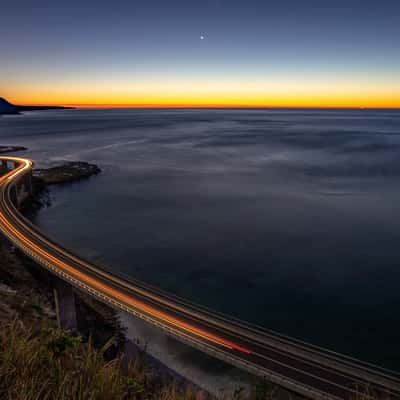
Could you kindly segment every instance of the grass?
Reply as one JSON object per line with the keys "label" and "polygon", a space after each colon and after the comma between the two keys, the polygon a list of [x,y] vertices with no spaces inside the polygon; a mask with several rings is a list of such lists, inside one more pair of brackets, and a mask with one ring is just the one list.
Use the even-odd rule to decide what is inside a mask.
{"label": "grass", "polygon": [[[198,400],[198,393],[190,386],[184,387],[173,384],[157,383],[146,368],[144,361],[139,357],[124,367],[121,357],[108,359],[106,355],[107,350],[113,343],[113,339],[97,350],[90,339],[85,343],[80,336],[73,336],[39,319],[35,325],[26,325],[20,318],[16,317],[12,321],[0,323],[0,399],[5,400],[147,400]],[[259,381],[254,384],[249,400],[277,400],[276,387],[265,381]],[[357,392],[350,400],[370,400],[379,398],[369,387],[356,387]],[[219,400],[244,400],[248,398],[240,389],[229,399],[225,397]]]}
{"label": "grass", "polygon": [[[57,328],[45,318],[42,317],[40,300],[32,298],[32,305],[29,301],[15,313],[13,319],[4,319],[0,326],[0,399],[5,400],[151,400],[199,400],[198,393],[189,385],[185,387],[173,383],[157,382],[146,367],[144,360],[140,356],[125,366],[121,357],[108,358],[107,351],[113,344],[113,339],[109,340],[105,345],[97,349],[90,338],[85,343],[80,336],[73,336],[66,332]],[[265,381],[255,381],[249,397],[240,388],[230,397],[223,396],[218,400],[274,400],[291,397],[277,395],[277,387]],[[356,387],[356,393],[348,400],[358,400],[387,399],[387,397],[380,397],[368,387]],[[25,318],[32,313],[36,314],[36,318]]]}
{"label": "grass", "polygon": [[[189,385],[185,387],[169,382],[165,383],[154,377],[146,366],[144,357],[139,356],[127,366],[119,356],[115,357],[116,351],[109,351],[115,340],[111,339],[102,346],[98,343],[103,343],[116,332],[105,331],[105,324],[100,324],[90,328],[87,341],[57,329],[47,298],[34,288],[34,283],[18,260],[7,251],[3,251],[0,240],[0,283],[4,283],[0,294],[0,400],[123,400],[194,400],[203,399],[196,390]],[[290,393],[282,394],[275,385],[255,378],[249,396],[240,387],[232,396],[220,395],[217,400],[268,400],[299,399]],[[355,387],[355,394],[349,400],[389,399],[378,395],[368,387]],[[104,340],[96,340],[96,347],[90,336],[99,332],[104,333]]]}
{"label": "grass", "polygon": [[[0,325],[0,399],[9,400],[170,400],[198,400],[198,394],[190,385],[186,386],[156,382],[147,370],[144,362],[139,358],[131,362],[125,369],[120,356],[107,361],[105,353],[112,344],[112,339],[100,349],[95,348],[91,340],[84,343],[80,337],[76,337],[43,322],[29,328],[18,317]],[[275,399],[274,389],[267,385],[255,385],[251,400]],[[233,396],[233,400],[240,400],[246,398],[240,389]],[[222,400],[229,400],[225,396]]]}
{"label": "grass", "polygon": [[139,361],[130,363],[128,368],[123,368],[121,358],[115,358],[107,361],[104,355],[107,348],[111,345],[111,341],[97,351],[90,340],[85,344],[79,337],[71,336],[65,332],[46,326],[35,329],[28,328],[18,319],[14,319],[11,323],[2,324],[0,334],[0,398],[6,400],[43,400],[47,399],[70,400],[121,400],[125,399],[150,400],[154,399],[167,400],[195,400],[195,394],[189,387],[185,390],[179,389],[173,385],[162,387],[157,387],[148,375],[143,363]]}

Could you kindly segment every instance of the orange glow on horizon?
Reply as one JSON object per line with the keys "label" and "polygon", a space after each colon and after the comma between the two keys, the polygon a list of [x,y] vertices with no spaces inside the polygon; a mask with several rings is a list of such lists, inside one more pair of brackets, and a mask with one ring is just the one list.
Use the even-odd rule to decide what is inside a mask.
{"label": "orange glow on horizon", "polygon": [[161,99],[158,101],[118,101],[118,99],[111,101],[101,101],[104,99],[89,99],[92,101],[83,101],[59,98],[48,98],[40,99],[36,97],[19,97],[10,100],[13,104],[39,106],[61,106],[83,108],[394,108],[392,109],[400,108],[400,95],[396,96],[358,97],[350,98],[345,96],[341,97],[321,97],[307,98],[300,96],[297,98],[276,98],[263,100],[258,98],[242,100],[233,98],[228,100],[224,95],[222,99],[215,98],[205,99],[201,98],[197,99],[184,99],[180,101],[174,98],[169,99]]}
{"label": "orange glow on horizon", "polygon": [[326,102],[303,102],[261,103],[257,102],[251,103],[242,103],[238,102],[226,103],[167,103],[169,102],[161,103],[93,103],[65,102],[43,101],[38,102],[32,101],[22,101],[14,102],[14,104],[30,106],[58,106],[82,108],[97,108],[101,109],[122,108],[126,109],[155,108],[196,108],[200,109],[213,108],[231,108],[235,109],[246,108],[301,108],[359,108],[372,109],[377,108],[396,109],[400,109],[400,99],[397,101],[387,102],[383,100],[379,101],[359,102],[344,101],[336,102],[324,101]]}
{"label": "orange glow on horizon", "polygon": [[219,81],[189,82],[146,82],[138,83],[110,82],[101,86],[92,82],[88,82],[80,87],[67,86],[59,84],[41,86],[37,84],[26,87],[14,86],[1,94],[14,104],[33,105],[58,105],[79,107],[112,108],[144,108],[148,107],[159,108],[264,108],[400,108],[400,82],[387,82],[380,84],[376,83],[345,81],[331,82],[317,81],[313,82],[305,81],[274,81],[268,82],[255,80],[243,82]]}

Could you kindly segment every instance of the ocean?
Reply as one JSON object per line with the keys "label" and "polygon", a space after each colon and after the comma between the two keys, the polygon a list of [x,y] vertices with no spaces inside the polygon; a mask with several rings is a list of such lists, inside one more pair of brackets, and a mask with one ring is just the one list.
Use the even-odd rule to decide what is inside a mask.
{"label": "ocean", "polygon": [[400,192],[400,110],[208,109],[78,109],[34,112],[0,118],[0,145],[25,145],[29,151],[19,153],[35,160],[37,166],[46,167],[68,160],[82,160],[98,164],[103,172],[89,180],[64,186],[52,186],[50,191],[51,205],[40,210],[34,218],[41,229],[84,257],[216,310],[285,334],[393,369],[400,370]]}

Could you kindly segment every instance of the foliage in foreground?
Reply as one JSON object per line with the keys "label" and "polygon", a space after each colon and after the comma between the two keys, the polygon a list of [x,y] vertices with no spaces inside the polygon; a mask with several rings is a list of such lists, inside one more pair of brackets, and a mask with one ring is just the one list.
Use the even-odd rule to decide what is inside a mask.
{"label": "foliage in foreground", "polygon": [[[168,400],[197,400],[196,393],[189,387],[183,389],[172,384],[168,385],[156,384],[145,368],[144,362],[140,359],[130,363],[127,368],[123,368],[122,359],[118,358],[107,361],[105,353],[113,342],[109,342],[98,351],[90,340],[86,343],[82,342],[81,338],[69,335],[65,332],[46,325],[27,328],[21,320],[17,318],[10,322],[0,325],[0,399],[9,400]],[[258,382],[250,395],[251,400],[273,400],[279,397],[275,395],[275,387],[265,382]],[[363,388],[351,400],[369,400],[377,398],[372,392]],[[233,395],[233,400],[241,400],[245,398],[244,393],[240,390]]]}
{"label": "foliage in foreground", "polygon": [[62,331],[51,328],[39,329],[34,331],[25,327],[19,319],[12,322],[4,325],[0,329],[0,398],[10,400],[37,400],[41,399],[78,400],[114,400],[131,399],[190,400],[195,398],[193,392],[188,388],[185,393],[181,393],[173,386],[159,388],[154,385],[147,375],[142,362],[132,363],[124,371],[120,357],[106,362],[104,354],[110,343],[99,350],[95,349],[90,341],[82,344],[80,338],[71,336]]}

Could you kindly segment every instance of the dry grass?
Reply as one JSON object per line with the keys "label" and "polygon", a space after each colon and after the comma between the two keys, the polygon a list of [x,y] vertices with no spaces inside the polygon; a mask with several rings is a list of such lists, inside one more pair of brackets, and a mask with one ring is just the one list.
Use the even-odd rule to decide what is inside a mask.
{"label": "dry grass", "polygon": [[[182,388],[182,385],[166,384],[156,382],[147,369],[144,361],[140,358],[133,360],[127,368],[123,368],[120,358],[109,359],[104,355],[112,344],[111,340],[99,350],[94,347],[91,339],[86,343],[77,338],[55,328],[55,323],[49,315],[49,306],[45,298],[32,288],[32,280],[17,259],[13,259],[8,251],[4,250],[0,241],[0,282],[4,282],[0,293],[0,400],[131,400],[196,400],[204,398],[191,387]],[[290,396],[283,396],[277,392],[277,387],[263,380],[254,380],[250,396],[239,389],[230,397],[222,395],[218,400],[268,400],[297,398]],[[388,399],[388,397],[377,396],[369,387],[355,387],[357,393],[350,400]],[[12,284],[12,288],[6,286]]]}
{"label": "dry grass", "polygon": [[183,392],[174,386],[156,388],[141,362],[131,362],[127,370],[122,368],[121,358],[116,358],[110,361],[105,360],[104,353],[110,344],[105,345],[102,349],[96,350],[90,341],[82,344],[80,338],[71,336],[61,331],[52,328],[35,330],[27,328],[20,320],[16,319],[10,323],[1,325],[0,338],[0,398],[6,400],[44,400],[48,399],[67,400],[123,400],[127,399],[194,400],[196,394],[189,388]]}
{"label": "dry grass", "polygon": [[[184,389],[173,384],[163,385],[155,383],[142,360],[138,359],[131,362],[127,368],[123,368],[121,358],[106,360],[105,353],[113,341],[110,341],[99,350],[94,347],[91,340],[84,344],[80,337],[74,337],[45,323],[29,328],[20,319],[16,318],[12,321],[0,325],[0,399],[9,400],[149,400],[198,400],[198,394],[189,386]],[[278,398],[275,392],[276,388],[265,381],[255,383],[250,400],[273,400]],[[370,400],[379,398],[367,387],[357,387],[357,394],[350,400]],[[230,399],[224,398],[223,400],[243,400],[247,397],[240,390]]]}
{"label": "dry grass", "polygon": [[[106,360],[105,353],[112,342],[111,340],[99,350],[95,348],[90,339],[86,344],[79,338],[44,323],[28,327],[18,317],[10,321],[0,325],[0,399],[9,400],[161,400],[193,400],[204,399],[190,385],[183,389],[181,385],[169,384],[165,385],[155,382],[147,370],[144,362],[139,358],[130,362],[128,368],[123,368],[121,358]],[[254,386],[254,391],[251,395],[251,400],[275,399],[273,388],[262,383]],[[223,400],[240,400],[245,398],[243,392],[239,391],[230,399],[224,397]]]}

